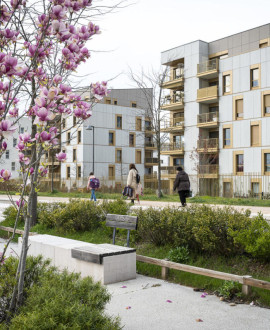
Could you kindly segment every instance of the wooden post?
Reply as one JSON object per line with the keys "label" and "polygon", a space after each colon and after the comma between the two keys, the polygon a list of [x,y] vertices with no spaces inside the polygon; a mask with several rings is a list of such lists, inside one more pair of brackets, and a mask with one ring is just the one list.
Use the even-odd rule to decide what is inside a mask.
{"label": "wooden post", "polygon": [[246,284],[244,283],[246,283],[246,279],[251,278],[252,278],[252,276],[246,275],[247,276],[243,276],[242,292],[245,295],[250,295],[251,293],[251,286],[250,286]]}
{"label": "wooden post", "polygon": [[113,233],[113,244],[115,244],[116,228],[114,226]]}
{"label": "wooden post", "polygon": [[127,235],[127,247],[129,247],[130,235],[130,230],[128,230]]}
{"label": "wooden post", "polygon": [[163,280],[166,280],[168,278],[169,268],[165,267],[167,266],[162,266],[161,271],[161,276]]}

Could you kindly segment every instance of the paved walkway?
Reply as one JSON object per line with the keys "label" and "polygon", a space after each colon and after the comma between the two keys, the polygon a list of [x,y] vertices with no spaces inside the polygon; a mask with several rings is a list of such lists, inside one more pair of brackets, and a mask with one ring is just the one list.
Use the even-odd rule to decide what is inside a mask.
{"label": "paved walkway", "polygon": [[244,304],[232,306],[228,303],[220,301],[218,297],[211,295],[201,298],[202,293],[196,292],[191,288],[144,276],[138,275],[136,279],[124,282],[107,285],[108,289],[112,294],[112,298],[110,302],[107,306],[107,313],[114,316],[120,316],[122,325],[125,330],[191,330],[195,329],[220,330],[270,330],[270,309],[266,309]]}

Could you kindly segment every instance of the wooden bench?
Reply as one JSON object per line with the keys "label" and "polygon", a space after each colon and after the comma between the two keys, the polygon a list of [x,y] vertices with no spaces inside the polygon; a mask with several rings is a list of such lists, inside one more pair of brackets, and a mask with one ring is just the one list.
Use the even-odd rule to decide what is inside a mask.
{"label": "wooden bench", "polygon": [[106,221],[106,226],[114,228],[113,233],[113,244],[115,244],[116,228],[122,229],[126,229],[128,230],[127,235],[127,247],[129,247],[130,234],[130,230],[137,230],[138,222],[138,217],[136,216],[121,215],[113,214],[107,214]]}

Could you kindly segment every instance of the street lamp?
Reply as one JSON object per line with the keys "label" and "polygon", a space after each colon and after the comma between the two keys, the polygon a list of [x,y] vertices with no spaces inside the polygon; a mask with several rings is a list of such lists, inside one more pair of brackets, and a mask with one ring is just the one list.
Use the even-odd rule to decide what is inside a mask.
{"label": "street lamp", "polygon": [[95,148],[94,135],[95,137],[94,131],[95,127],[92,125],[89,126],[85,129],[88,130],[93,130],[93,153],[92,164],[93,174],[94,172],[94,146]]}

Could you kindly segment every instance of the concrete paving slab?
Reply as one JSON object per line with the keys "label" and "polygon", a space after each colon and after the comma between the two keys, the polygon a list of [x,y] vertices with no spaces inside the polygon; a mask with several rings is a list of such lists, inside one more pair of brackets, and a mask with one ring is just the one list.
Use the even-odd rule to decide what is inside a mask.
{"label": "concrete paving slab", "polygon": [[[124,330],[191,330],[196,329],[219,330],[270,330],[270,309],[261,308],[244,304],[237,305],[233,307],[226,303],[220,301],[218,297],[211,295],[201,298],[202,292],[194,292],[192,288],[187,287],[148,277],[137,275],[137,279],[114,284],[107,285],[108,290],[112,294],[112,298],[110,302],[106,307],[107,314],[114,316],[120,316],[122,325]],[[204,322],[196,322],[199,318]]]}

